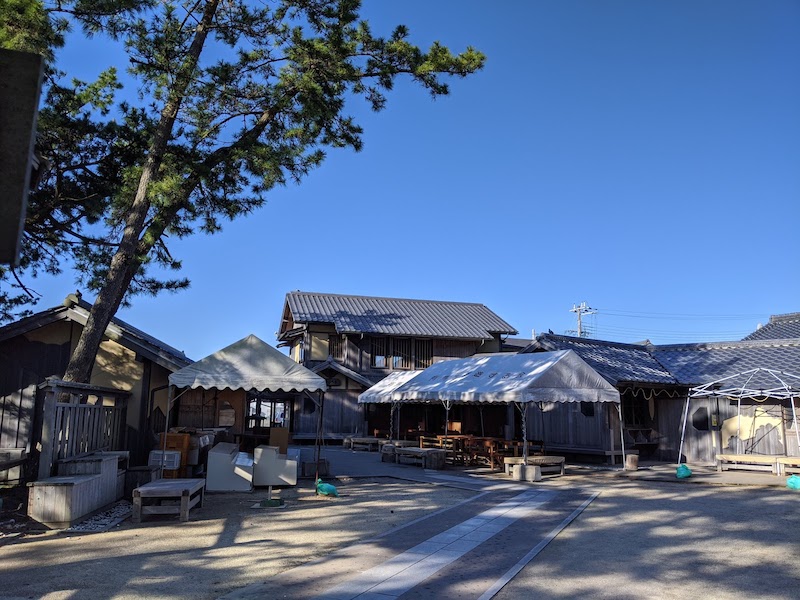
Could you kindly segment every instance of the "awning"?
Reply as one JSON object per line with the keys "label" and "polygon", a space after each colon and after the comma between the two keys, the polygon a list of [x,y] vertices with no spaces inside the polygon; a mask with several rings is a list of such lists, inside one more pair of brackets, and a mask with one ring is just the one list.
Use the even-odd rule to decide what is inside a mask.
{"label": "awning", "polygon": [[392,375],[358,397],[360,403],[389,403],[396,402],[419,403],[431,402],[480,403],[583,402],[620,403],[619,392],[571,349],[552,352],[474,356],[469,358],[439,362],[420,372],[405,372]]}
{"label": "awning", "polygon": [[176,372],[169,375],[169,383],[178,388],[229,389],[235,389],[278,392],[314,392],[326,390],[325,380],[264,342],[254,335],[250,335]]}

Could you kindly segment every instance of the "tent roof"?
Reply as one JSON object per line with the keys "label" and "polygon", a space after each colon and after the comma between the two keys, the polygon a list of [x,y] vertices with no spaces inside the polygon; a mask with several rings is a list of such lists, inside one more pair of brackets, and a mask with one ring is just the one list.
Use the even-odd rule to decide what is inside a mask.
{"label": "tent roof", "polygon": [[487,403],[532,402],[620,402],[619,392],[572,350],[522,354],[505,354],[473,357],[436,363],[422,372],[407,372],[408,380],[395,387],[396,380],[381,382],[387,390],[382,393],[372,388],[359,397],[359,402],[438,402],[442,401]]}
{"label": "tent roof", "polygon": [[375,403],[386,402],[386,397],[395,392],[398,388],[418,375],[424,372],[423,370],[414,370],[412,371],[395,371],[390,374],[379,382],[371,387],[366,391],[359,395],[358,403]]}
{"label": "tent roof", "polygon": [[326,387],[325,381],[320,377],[252,334],[170,375],[169,380],[170,384],[180,388],[227,389],[235,390],[239,389],[278,392],[324,391]]}

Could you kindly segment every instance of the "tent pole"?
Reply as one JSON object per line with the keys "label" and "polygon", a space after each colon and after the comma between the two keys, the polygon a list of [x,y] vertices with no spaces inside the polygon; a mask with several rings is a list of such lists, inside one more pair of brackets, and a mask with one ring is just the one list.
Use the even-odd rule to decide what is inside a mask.
{"label": "tent pole", "polygon": [[317,434],[315,444],[315,495],[318,495],[318,492],[316,483],[319,478],[319,466],[321,455],[321,448],[323,427],[324,421],[323,422],[324,399],[324,392],[319,392],[319,412]]}
{"label": "tent pole", "polygon": [[389,440],[391,444],[393,442],[394,434],[394,416],[397,405],[396,401],[391,403],[390,412],[389,433],[390,435]]}
{"label": "tent pole", "polygon": [[527,469],[528,451],[528,446],[527,423],[527,414],[529,403],[524,403],[524,409],[521,409],[522,428],[523,442],[523,463]]}
{"label": "tent pole", "polygon": [[736,454],[740,453],[740,448],[743,448],[743,444],[741,442],[741,391],[737,399],[737,441]]}
{"label": "tent pole", "polygon": [[687,394],[686,405],[685,403],[684,413],[682,421],[683,421],[681,433],[681,437],[680,441],[678,459],[678,467],[681,463],[682,452],[684,444],[685,431],[688,418],[688,414],[690,398],[690,394]]}
{"label": "tent pole", "polygon": [[[622,466],[624,470],[626,463],[626,456],[624,436],[624,427],[622,411],[621,406],[621,401],[617,406],[618,410],[620,433],[621,446],[622,454]],[[613,454],[612,456],[612,462],[613,460]]]}
{"label": "tent pole", "polygon": [[798,445],[798,454],[800,454],[800,430],[798,430],[798,425],[796,409],[795,404],[795,398],[793,394],[790,398],[792,409],[796,437]]}

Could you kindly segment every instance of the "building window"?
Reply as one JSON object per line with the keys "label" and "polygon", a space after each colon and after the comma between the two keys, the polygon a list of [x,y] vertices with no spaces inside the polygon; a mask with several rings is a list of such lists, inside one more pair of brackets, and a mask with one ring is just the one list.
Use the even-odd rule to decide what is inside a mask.
{"label": "building window", "polygon": [[330,335],[328,339],[329,343],[329,353],[330,357],[337,361],[342,361],[344,354],[344,347],[345,341],[341,336],[337,334],[338,335]]}
{"label": "building window", "polygon": [[288,427],[289,423],[289,410],[286,401],[273,398],[264,393],[254,392],[247,392],[247,401],[246,430],[252,430],[260,428],[279,427]]}
{"label": "building window", "polygon": [[581,401],[580,406],[581,413],[586,417],[595,417],[595,404],[592,402],[587,402]]}
{"label": "building window", "polygon": [[411,369],[413,364],[411,351],[412,349],[412,340],[409,338],[397,338],[393,340],[392,363],[392,369],[402,369],[404,370]]}
{"label": "building window", "polygon": [[388,338],[383,338],[373,337],[371,340],[371,367],[376,368],[385,369],[389,368],[390,361],[389,346],[389,342]]}
{"label": "building window", "polygon": [[414,357],[415,355],[414,368],[417,369],[424,369],[430,366],[432,362],[432,340],[428,339],[418,339],[414,341],[415,350]]}

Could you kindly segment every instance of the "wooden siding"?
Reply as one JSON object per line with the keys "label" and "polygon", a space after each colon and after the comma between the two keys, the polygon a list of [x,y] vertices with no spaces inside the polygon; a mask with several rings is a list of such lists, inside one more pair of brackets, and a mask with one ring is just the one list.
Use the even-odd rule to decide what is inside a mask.
{"label": "wooden siding", "polygon": [[[358,396],[362,390],[344,389],[326,391],[324,399],[323,420],[323,433],[326,438],[340,438],[357,433],[363,433],[363,408],[357,404]],[[296,399],[294,403],[294,411],[293,434],[299,438],[312,438],[316,436],[319,415],[318,408],[312,399],[306,397]]]}
{"label": "wooden siding", "polygon": [[[603,403],[594,403],[594,416],[587,417],[581,411],[581,403],[543,403],[543,411],[534,405],[530,407],[527,417],[529,438],[544,440],[548,444],[596,450],[610,450],[610,429],[615,429],[617,438],[615,448],[620,446],[618,435],[616,412],[616,405],[610,406]],[[609,411],[613,411],[614,420],[610,423]]]}

